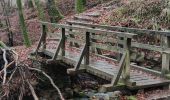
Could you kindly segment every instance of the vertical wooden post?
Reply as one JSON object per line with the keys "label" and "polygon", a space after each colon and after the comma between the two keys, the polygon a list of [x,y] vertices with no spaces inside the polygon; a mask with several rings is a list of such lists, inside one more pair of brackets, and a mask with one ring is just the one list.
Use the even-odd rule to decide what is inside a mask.
{"label": "vertical wooden post", "polygon": [[[72,46],[79,47],[79,44],[77,43],[75,43],[71,41],[70,44],[71,48]],[[72,38],[75,38],[74,34],[70,34],[68,35]],[[72,31],[72,29],[69,29],[69,31]],[[69,25],[72,26],[71,22]]]}
{"label": "vertical wooden post", "polygon": [[[96,53],[95,51],[97,51],[97,54],[98,54],[102,55],[102,51],[98,48],[96,48],[92,47],[91,49],[93,53]],[[95,37],[95,33],[93,33],[91,34],[92,38]],[[96,39],[91,39],[92,42],[97,42]],[[95,29],[95,27],[93,27],[91,28]]]}
{"label": "vertical wooden post", "polygon": [[123,79],[126,83],[130,78],[130,52],[131,42],[131,38],[124,38],[125,41],[124,48],[126,52],[125,63],[125,65],[123,69],[123,74],[122,72],[123,76],[122,74],[123,78]]}
{"label": "vertical wooden post", "polygon": [[61,43],[62,56],[65,56],[65,28],[62,28],[62,45]]}
{"label": "vertical wooden post", "polygon": [[86,49],[86,53],[84,57],[84,63],[85,65],[89,65],[90,53],[90,32],[86,32],[86,47],[87,45]]}
{"label": "vertical wooden post", "polygon": [[46,42],[47,30],[46,25],[42,25],[42,35],[43,33],[42,42],[43,44],[42,47],[43,52],[46,48]]}
{"label": "vertical wooden post", "polygon": [[[117,59],[119,62],[121,59],[122,55],[123,54],[119,53]],[[124,44],[122,44],[118,43],[117,46],[121,48],[124,48]],[[127,41],[123,39],[126,39],[122,37],[118,37],[118,41],[124,41],[122,40]]]}
{"label": "vertical wooden post", "polygon": [[[73,46],[73,42],[71,40],[70,44],[71,48]],[[70,35],[69,33],[70,37],[74,37],[71,33]],[[72,31],[72,29],[69,29],[69,31]],[[71,22],[69,25],[72,26]]]}
{"label": "vertical wooden post", "polygon": [[[164,75],[169,72],[170,68],[169,69],[170,61],[170,54],[168,52],[164,52],[163,50],[162,57],[162,75]],[[163,40],[161,41],[165,41],[163,43],[163,49],[166,51],[167,48],[170,48],[170,36],[165,36]]]}

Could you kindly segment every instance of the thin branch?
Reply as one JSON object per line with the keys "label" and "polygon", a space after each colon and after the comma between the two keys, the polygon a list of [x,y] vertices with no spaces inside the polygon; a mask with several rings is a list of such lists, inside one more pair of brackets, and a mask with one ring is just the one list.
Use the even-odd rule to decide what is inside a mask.
{"label": "thin branch", "polygon": [[10,76],[7,83],[9,83],[11,80],[17,69],[17,67],[16,67],[13,72]]}
{"label": "thin branch", "polygon": [[8,63],[7,59],[6,58],[6,50],[4,49],[2,49],[3,53],[3,60],[5,61],[4,70],[3,82],[3,86],[5,84],[6,80],[7,71],[6,71]]}
{"label": "thin branch", "polygon": [[35,91],[33,87],[28,80],[26,81],[29,86],[29,87],[34,98],[34,100],[39,100],[37,95],[36,95]]}
{"label": "thin branch", "polygon": [[60,90],[55,84],[52,78],[47,74],[43,71],[39,69],[35,68],[28,67],[28,69],[40,72],[47,77],[50,81],[52,85],[57,91],[59,95],[61,100],[65,100]]}
{"label": "thin branch", "polygon": [[6,67],[4,67],[0,72],[0,76],[1,74],[5,69],[6,68],[6,69],[11,66],[11,65],[15,63],[15,61],[10,62],[7,66],[6,64]]}

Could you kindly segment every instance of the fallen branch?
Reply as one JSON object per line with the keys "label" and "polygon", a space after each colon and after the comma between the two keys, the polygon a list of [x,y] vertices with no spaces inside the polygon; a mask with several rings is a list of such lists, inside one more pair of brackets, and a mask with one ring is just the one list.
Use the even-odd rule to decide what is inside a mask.
{"label": "fallen branch", "polygon": [[13,57],[15,57],[15,64],[17,67],[18,63],[18,57],[19,59],[18,52],[17,54],[14,50],[10,50],[14,53],[13,54],[17,55]]}
{"label": "fallen branch", "polygon": [[4,73],[3,80],[3,86],[5,84],[6,80],[7,71],[6,71],[8,63],[8,62],[6,58],[6,50],[4,49],[2,49],[3,53],[3,58],[5,62],[4,69],[3,68]]}
{"label": "fallen branch", "polygon": [[37,96],[33,87],[28,80],[26,81],[29,86],[31,92],[34,98],[34,100],[39,100]]}
{"label": "fallen branch", "polygon": [[[10,62],[7,66],[6,64],[6,69],[11,66],[11,65],[15,63],[15,61]],[[0,72],[0,74],[5,70],[5,66]]]}
{"label": "fallen branch", "polygon": [[40,72],[47,77],[50,81],[52,85],[57,91],[59,95],[61,100],[65,100],[60,90],[55,84],[52,78],[47,74],[43,71],[39,69],[35,68],[28,67],[28,69]]}

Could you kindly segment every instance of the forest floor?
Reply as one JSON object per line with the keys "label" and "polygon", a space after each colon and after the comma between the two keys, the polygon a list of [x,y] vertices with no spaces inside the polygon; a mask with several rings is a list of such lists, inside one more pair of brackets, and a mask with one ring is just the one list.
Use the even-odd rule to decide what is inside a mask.
{"label": "forest floor", "polygon": [[[64,13],[65,17],[58,22],[61,23],[66,23],[67,20],[75,20],[79,21],[82,20],[85,22],[87,22],[95,24],[110,25],[116,26],[129,27],[147,29],[166,30],[170,29],[169,24],[166,20],[162,22],[161,18],[165,16],[163,11],[165,8],[162,4],[161,0],[141,0],[141,2],[132,3],[130,0],[121,0],[113,2],[108,2],[101,4],[92,3],[96,0],[91,0],[92,2],[88,3],[88,8],[83,13],[79,14],[75,14],[73,10],[73,0],[64,0],[60,6],[59,4],[59,9],[60,9],[62,13]],[[23,41],[22,36],[19,25],[19,21],[18,17],[17,12],[15,12],[11,15],[10,20],[12,27],[13,32],[14,34],[14,42],[15,46],[13,47],[19,54],[19,58],[20,62],[28,60],[27,55],[31,52],[34,47],[35,49],[38,40],[39,40],[41,29],[40,23],[38,21],[37,11],[32,9],[25,9],[24,12],[27,25],[29,34],[30,37],[33,45],[31,47],[27,48],[23,45]],[[170,93],[169,90],[163,90],[158,88],[156,89],[151,89],[146,91],[142,90],[139,90],[136,95],[133,96],[137,98],[137,100],[149,100],[154,97],[159,97],[164,95],[162,94],[166,94]],[[130,97],[128,96],[122,96],[121,100],[126,100]],[[147,10],[148,8],[149,6],[151,10]],[[68,12],[63,12],[67,10],[65,9],[70,9],[66,11]],[[146,38],[146,42],[148,40],[147,36]],[[157,9],[157,11],[154,10]],[[143,9],[142,11],[140,10]],[[47,18],[48,20],[48,15]],[[156,16],[158,17],[153,17]]]}

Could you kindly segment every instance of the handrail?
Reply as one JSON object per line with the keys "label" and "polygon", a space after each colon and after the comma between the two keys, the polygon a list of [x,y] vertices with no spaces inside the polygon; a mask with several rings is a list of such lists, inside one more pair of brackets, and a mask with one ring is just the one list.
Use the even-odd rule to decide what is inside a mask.
{"label": "handrail", "polygon": [[136,35],[132,33],[119,32],[115,31],[102,30],[100,29],[95,29],[84,27],[70,26],[71,25],[60,24],[52,23],[40,21],[40,23],[42,23],[44,25],[51,25],[58,28],[63,28],[77,30],[83,30],[87,31],[91,33],[98,33],[96,32],[100,33],[99,32],[103,34],[105,33],[110,34],[112,34],[115,35],[113,34],[123,37],[133,38],[132,37]]}
{"label": "handrail", "polygon": [[145,29],[133,28],[124,27],[116,26],[101,25],[97,24],[91,24],[79,22],[73,21],[67,21],[68,24],[80,25],[97,28],[101,28],[110,30],[121,31],[132,33],[140,34],[144,33],[155,34],[160,34],[170,36],[170,31],[164,31],[150,30]]}
{"label": "handrail", "polygon": [[170,72],[170,66],[169,68],[170,62],[170,54],[169,56],[170,52],[170,31],[164,31],[150,30],[144,29],[132,28],[116,26],[101,25],[97,24],[91,24],[79,22],[73,21],[68,21],[66,22],[70,25],[80,25],[85,27],[89,27],[97,29],[101,29],[110,30],[127,32],[132,33],[137,35],[140,34],[146,34],[157,35],[161,35],[161,38],[165,38],[161,40],[162,42],[162,44],[160,46],[147,44],[147,43],[131,42],[131,47],[133,47],[143,49],[154,51],[160,52],[162,55],[162,73],[163,75],[169,72]]}

